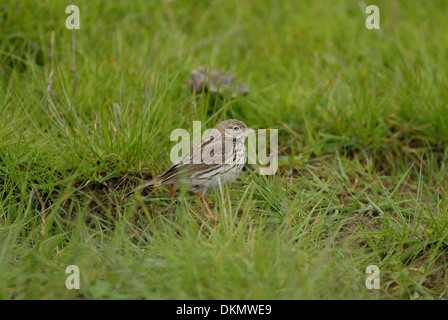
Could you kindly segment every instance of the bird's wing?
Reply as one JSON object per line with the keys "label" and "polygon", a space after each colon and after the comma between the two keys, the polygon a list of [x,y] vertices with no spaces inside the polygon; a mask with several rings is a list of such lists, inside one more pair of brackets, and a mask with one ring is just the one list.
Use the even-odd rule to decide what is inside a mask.
{"label": "bird's wing", "polygon": [[223,166],[236,161],[236,143],[231,139],[224,140],[220,137],[218,138],[212,135],[208,135],[198,143],[191,148],[189,153],[188,153],[170,167],[163,173],[150,181],[140,186],[126,195],[128,195],[150,186],[175,184],[189,179],[192,175],[202,173],[207,174]]}
{"label": "bird's wing", "polygon": [[[194,174],[203,171],[207,171],[219,168],[227,161],[233,161],[235,160],[232,155],[236,157],[235,144],[232,140],[228,141],[224,141],[222,138],[218,138],[212,135],[207,136],[191,148],[189,153],[188,153],[169,168],[164,173],[157,177],[155,179],[159,185],[176,183],[189,178]],[[226,148],[226,143],[228,144]]]}

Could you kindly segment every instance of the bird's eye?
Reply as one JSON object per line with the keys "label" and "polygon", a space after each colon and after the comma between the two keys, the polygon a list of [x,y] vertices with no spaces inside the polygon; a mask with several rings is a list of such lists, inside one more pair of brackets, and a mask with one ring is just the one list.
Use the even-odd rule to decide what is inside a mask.
{"label": "bird's eye", "polygon": [[238,127],[234,127],[234,131],[238,131],[240,129]]}

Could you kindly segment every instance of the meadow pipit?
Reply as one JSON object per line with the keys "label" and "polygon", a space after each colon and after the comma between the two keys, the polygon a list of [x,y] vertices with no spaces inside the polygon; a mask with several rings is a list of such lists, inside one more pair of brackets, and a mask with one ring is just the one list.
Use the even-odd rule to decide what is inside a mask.
{"label": "meadow pipit", "polygon": [[129,193],[130,194],[150,186],[170,185],[171,189],[170,199],[175,195],[174,186],[178,184],[185,184],[189,186],[189,190],[196,193],[198,202],[205,213],[202,201],[205,205],[208,213],[212,216],[210,209],[204,199],[204,195],[211,190],[222,185],[223,182],[229,184],[235,181],[243,168],[247,158],[247,150],[245,145],[245,141],[248,135],[256,133],[256,131],[248,128],[246,124],[239,120],[231,119],[219,123],[211,133],[191,148],[189,152],[160,175]]}

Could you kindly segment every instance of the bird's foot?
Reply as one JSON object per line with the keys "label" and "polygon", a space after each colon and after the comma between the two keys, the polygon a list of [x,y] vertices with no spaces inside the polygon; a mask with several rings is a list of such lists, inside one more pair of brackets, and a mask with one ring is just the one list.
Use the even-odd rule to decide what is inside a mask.
{"label": "bird's foot", "polygon": [[176,191],[174,186],[172,185],[170,185],[170,192],[169,199],[172,200],[176,194]]}
{"label": "bird's foot", "polygon": [[[214,221],[219,221],[217,216],[214,216],[211,211],[206,201],[203,196],[200,196],[198,192],[196,195],[198,201],[200,205],[202,210],[208,218]],[[204,205],[205,207],[207,209],[204,209]],[[202,203],[203,201],[203,205]]]}

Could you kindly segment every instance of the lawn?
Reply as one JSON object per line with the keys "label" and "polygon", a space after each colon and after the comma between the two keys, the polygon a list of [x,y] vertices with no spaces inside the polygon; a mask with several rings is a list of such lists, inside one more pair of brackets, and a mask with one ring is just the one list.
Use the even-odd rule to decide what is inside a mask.
{"label": "lawn", "polygon": [[[80,11],[80,29],[73,31],[66,28],[68,1],[34,0],[1,0],[0,17],[0,299],[447,299],[448,261],[448,199],[447,195],[448,119],[448,28],[446,1],[436,1],[286,1],[167,1],[74,1]],[[230,117],[240,119],[253,129],[269,128],[278,129],[279,168],[275,175],[261,176],[259,165],[247,164],[236,182],[205,196],[219,222],[208,219],[192,195],[182,188],[174,199],[169,199],[169,187],[156,187],[126,198],[122,196],[170,166],[171,132],[178,127],[192,131],[194,121],[201,121],[203,131]],[[251,87],[249,94],[235,98],[208,93],[192,95],[187,85],[191,70],[201,66],[222,70]],[[367,30],[365,7],[373,3],[380,7],[380,30]],[[80,290],[66,289],[67,269],[70,264],[79,267]],[[367,266],[376,265],[380,273],[379,289],[366,288]]]}

